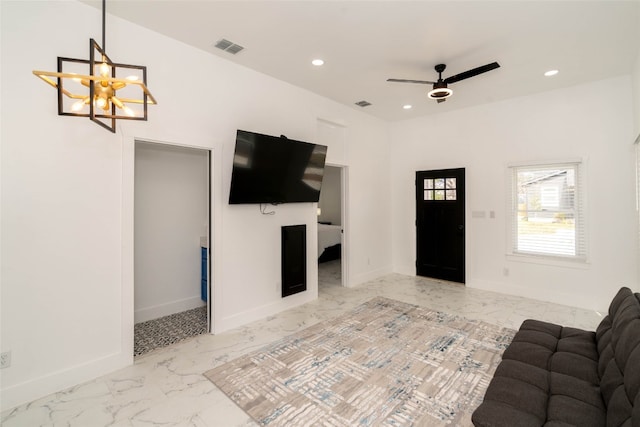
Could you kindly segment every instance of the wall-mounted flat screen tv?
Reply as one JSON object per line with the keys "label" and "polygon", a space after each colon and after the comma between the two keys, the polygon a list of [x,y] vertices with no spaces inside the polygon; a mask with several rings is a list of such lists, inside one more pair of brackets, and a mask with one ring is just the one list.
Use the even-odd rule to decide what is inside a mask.
{"label": "wall-mounted flat screen tv", "polygon": [[283,136],[277,137],[241,130],[237,130],[229,200],[229,204],[249,204],[268,203],[272,204],[306,202],[318,202],[322,183],[327,150],[326,146],[289,139]]}

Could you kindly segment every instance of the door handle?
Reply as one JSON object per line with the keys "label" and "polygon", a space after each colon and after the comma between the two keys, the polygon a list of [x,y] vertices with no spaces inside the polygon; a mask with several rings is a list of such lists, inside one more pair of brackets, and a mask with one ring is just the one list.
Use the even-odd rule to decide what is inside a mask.
{"label": "door handle", "polygon": [[463,231],[464,229],[464,225],[458,225],[458,229],[459,231]]}

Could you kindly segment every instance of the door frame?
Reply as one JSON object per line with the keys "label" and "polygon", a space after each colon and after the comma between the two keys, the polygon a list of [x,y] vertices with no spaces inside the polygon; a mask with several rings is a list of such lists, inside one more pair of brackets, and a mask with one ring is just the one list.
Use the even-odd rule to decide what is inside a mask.
{"label": "door frame", "polygon": [[345,165],[333,163],[326,163],[324,167],[330,167],[340,169],[340,184],[341,198],[340,202],[341,214],[341,259],[341,287],[349,287],[350,281],[349,257],[350,237],[348,222],[348,184],[349,168]]}
{"label": "door frame", "polygon": [[350,282],[349,277],[349,273],[348,250],[350,247],[349,241],[350,237],[349,228],[347,225],[348,217],[347,213],[348,187],[348,167],[343,165],[341,166],[336,166],[340,168],[341,192],[341,223],[342,228],[341,267],[341,283],[343,287],[348,287]]}
{"label": "door frame", "polygon": [[213,333],[215,326],[213,312],[214,303],[213,299],[215,287],[213,258],[214,254],[213,233],[215,208],[214,203],[214,164],[215,154],[213,149],[205,146],[185,144],[131,136],[123,136],[122,143],[122,244],[121,272],[122,274],[121,295],[122,318],[121,323],[121,359],[129,365],[134,361],[134,289],[134,249],[135,237],[134,229],[135,181],[135,145],[137,141],[145,143],[153,143],[171,146],[203,150],[209,152],[209,177],[208,181],[209,193],[209,201],[208,206],[209,212],[207,278],[208,291],[207,300],[208,333]]}
{"label": "door frame", "polygon": [[[467,235],[466,214],[466,167],[453,167],[451,168],[430,169],[422,170],[416,170],[414,177],[414,187],[415,213],[414,227],[415,231],[415,245],[416,253],[414,267],[414,271],[417,277],[418,275],[419,262],[418,264],[419,249],[418,214],[420,209],[418,201],[419,195],[418,188],[424,188],[418,185],[418,175],[422,173],[431,173],[444,174],[454,172],[458,174],[461,172],[463,180],[463,198],[456,200],[462,202],[461,224],[462,228],[462,239],[461,258],[462,256],[461,269],[462,281],[456,281],[448,279],[433,277],[433,279],[438,280],[449,281],[453,283],[458,283],[466,285],[467,278],[466,276],[467,270],[466,266],[467,258],[467,246],[466,239]],[[457,184],[455,188],[460,188]],[[420,277],[430,277],[424,276],[420,275]]]}

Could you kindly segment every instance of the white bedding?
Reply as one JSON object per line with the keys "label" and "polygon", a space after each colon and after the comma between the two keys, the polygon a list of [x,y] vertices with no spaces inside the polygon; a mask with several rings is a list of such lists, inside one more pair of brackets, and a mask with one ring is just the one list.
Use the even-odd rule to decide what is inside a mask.
{"label": "white bedding", "polygon": [[318,223],[318,257],[323,253],[326,248],[333,246],[337,244],[341,243],[341,225],[328,225]]}

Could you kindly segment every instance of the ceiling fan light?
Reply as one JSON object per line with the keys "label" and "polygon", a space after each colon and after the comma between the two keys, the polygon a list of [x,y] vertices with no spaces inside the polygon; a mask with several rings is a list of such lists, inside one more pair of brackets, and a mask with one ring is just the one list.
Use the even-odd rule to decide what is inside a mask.
{"label": "ceiling fan light", "polygon": [[444,87],[440,88],[435,88],[428,93],[428,97],[432,99],[442,99],[450,97],[453,93],[451,89]]}

